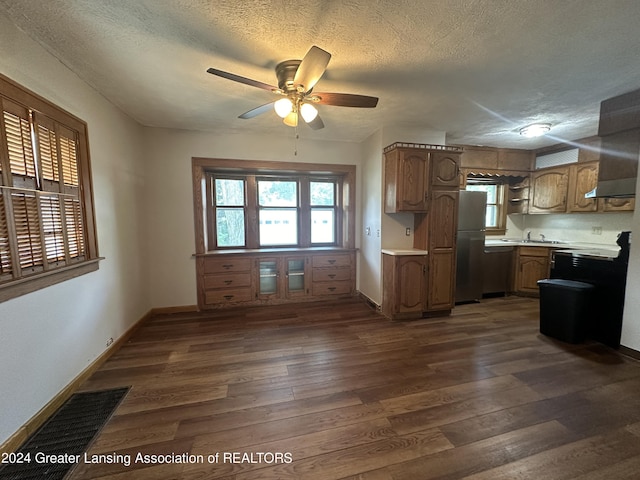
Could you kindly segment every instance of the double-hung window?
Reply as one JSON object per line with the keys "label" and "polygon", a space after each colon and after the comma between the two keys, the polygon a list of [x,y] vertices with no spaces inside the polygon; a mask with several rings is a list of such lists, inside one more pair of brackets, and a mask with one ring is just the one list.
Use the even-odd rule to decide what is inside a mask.
{"label": "double-hung window", "polygon": [[310,200],[311,222],[311,244],[331,244],[335,243],[336,235],[336,220],[338,212],[337,197],[337,184],[333,181],[325,180],[310,181]]}
{"label": "double-hung window", "polygon": [[499,181],[483,179],[468,179],[466,189],[472,191],[481,191],[487,193],[487,203],[485,220],[485,224],[487,232],[504,233],[506,219],[505,196],[505,189],[503,184]]}
{"label": "double-hung window", "polygon": [[[257,164],[261,168],[228,168],[228,161],[205,161],[214,164],[219,162],[227,168],[208,168],[202,170],[203,189],[198,189],[206,200],[202,225],[205,234],[202,251],[233,249],[336,247],[352,246],[353,201],[350,196],[353,191],[355,171],[352,167],[341,166],[337,172],[290,171],[264,168],[266,162]],[[304,164],[291,164],[293,168],[303,169]]]}
{"label": "double-hung window", "polygon": [[213,207],[215,211],[215,219],[217,243],[219,247],[244,247],[246,242],[245,233],[246,204],[245,185],[245,180],[242,178],[215,178],[214,185]]}
{"label": "double-hung window", "polygon": [[0,105],[2,112],[0,119],[0,301],[97,269],[97,255],[86,131],[86,124],[5,78],[0,76]]}
{"label": "double-hung window", "polygon": [[257,178],[257,197],[259,228],[259,246],[263,247],[278,246],[294,246],[299,244],[298,226],[300,214],[298,180],[294,178],[285,179]]}

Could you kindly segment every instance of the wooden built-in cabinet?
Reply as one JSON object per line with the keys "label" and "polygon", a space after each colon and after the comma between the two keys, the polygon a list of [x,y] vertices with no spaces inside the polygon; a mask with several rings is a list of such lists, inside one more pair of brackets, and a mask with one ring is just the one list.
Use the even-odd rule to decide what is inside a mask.
{"label": "wooden built-in cabinet", "polygon": [[253,284],[251,259],[236,257],[217,257],[198,260],[200,266],[199,281],[201,288],[202,303],[207,305],[216,304],[220,305],[246,302],[252,299]]}
{"label": "wooden built-in cabinet", "polygon": [[529,150],[500,148],[477,146],[470,146],[464,145],[464,150],[461,157],[461,167],[472,171],[497,173],[506,171],[510,172],[517,171],[528,172],[532,170],[535,157],[533,151]]}
{"label": "wooden built-in cabinet", "polygon": [[561,167],[554,167],[537,170],[531,176],[530,198],[529,205],[529,213],[559,213],[567,211],[567,204],[569,180],[569,166],[563,166]]}
{"label": "wooden built-in cabinet", "polygon": [[599,165],[597,161],[593,162],[578,162],[569,166],[569,183],[567,207],[567,212],[571,213],[576,212],[594,212],[598,211],[598,199],[592,198],[585,198],[586,194],[595,188],[598,178],[598,169]]}
{"label": "wooden built-in cabinet", "polygon": [[600,198],[600,211],[607,212],[634,211],[635,207],[635,198]]}
{"label": "wooden built-in cabinet", "polygon": [[[460,161],[462,147],[396,143],[385,148],[385,213],[414,212],[414,249],[428,251],[426,274],[426,293],[422,303],[422,313],[434,314],[449,313],[455,303],[455,272],[457,217],[460,177]],[[414,282],[420,283],[420,279],[415,277]],[[382,307],[393,309],[399,307]]]}
{"label": "wooden built-in cabinet", "polygon": [[264,301],[271,301],[281,299],[292,299],[298,297],[304,297],[309,295],[309,275],[310,271],[309,266],[310,262],[309,257],[305,256],[270,256],[257,258],[254,260],[254,271],[257,272],[257,288],[255,298]]}
{"label": "wooden built-in cabinet", "polygon": [[385,213],[412,212],[423,212],[427,210],[428,202],[428,189],[429,152],[424,150],[408,149],[397,148],[385,153]]}
{"label": "wooden built-in cabinet", "polygon": [[316,296],[327,295],[349,294],[354,291],[353,280],[355,280],[352,270],[354,262],[351,254],[332,254],[330,255],[316,255],[312,257],[312,295]]}
{"label": "wooden built-in cabinet", "polygon": [[550,257],[552,248],[544,247],[520,247],[516,248],[516,266],[514,292],[535,295],[539,295],[539,288],[536,281],[549,277],[550,269]]}
{"label": "wooden built-in cabinet", "polygon": [[419,318],[427,308],[427,270],[428,260],[426,255],[399,255],[383,254],[383,290],[382,313],[386,316],[393,319],[400,319]]}
{"label": "wooden built-in cabinet", "polygon": [[196,255],[196,264],[198,287],[198,303],[200,309],[209,309],[235,305],[268,304],[315,300],[329,296],[344,295],[352,295],[355,291],[355,251],[347,249],[325,250],[303,252],[235,253],[221,253]]}
{"label": "wooden built-in cabinet", "polygon": [[429,288],[427,294],[427,311],[447,311],[453,308],[455,300],[455,275],[457,224],[457,219],[459,195],[459,189],[453,190],[433,190],[431,197],[431,211],[421,220],[428,223],[428,239],[426,248],[429,253]]}

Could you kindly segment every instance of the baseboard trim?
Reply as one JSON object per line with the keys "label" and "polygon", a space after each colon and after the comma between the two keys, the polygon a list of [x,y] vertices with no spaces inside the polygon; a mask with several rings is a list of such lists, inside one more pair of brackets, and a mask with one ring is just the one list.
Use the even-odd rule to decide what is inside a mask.
{"label": "baseboard trim", "polygon": [[136,322],[117,340],[112,344],[88,366],[83,370],[39,411],[2,444],[0,444],[0,454],[15,452],[31,434],[35,432],[81,385],[86,380],[98,369],[102,366],[115,351],[126,342],[145,321],[155,314],[155,309],[152,309]]}
{"label": "baseboard trim", "polygon": [[185,306],[164,307],[156,308],[152,308],[147,316],[151,316],[161,314],[189,313],[199,312],[199,309],[197,305],[183,305]]}
{"label": "baseboard trim", "polygon": [[379,305],[375,302],[369,297],[360,291],[358,289],[356,292],[356,296],[361,300],[365,302],[369,307],[377,311],[377,312],[381,312],[381,306]]}
{"label": "baseboard trim", "polygon": [[619,352],[636,360],[640,360],[640,351],[624,346],[621,345],[619,348]]}

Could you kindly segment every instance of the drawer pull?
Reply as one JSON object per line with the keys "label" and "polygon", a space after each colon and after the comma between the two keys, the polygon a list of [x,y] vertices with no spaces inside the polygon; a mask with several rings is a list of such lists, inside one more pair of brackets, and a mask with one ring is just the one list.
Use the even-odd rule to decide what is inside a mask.
{"label": "drawer pull", "polygon": [[336,275],[334,274],[329,274],[328,277],[332,279],[335,278]]}
{"label": "drawer pull", "polygon": [[228,269],[233,267],[233,264],[223,264],[223,266],[222,264],[223,268]]}
{"label": "drawer pull", "polygon": [[233,295],[224,295],[223,298],[228,301],[232,299],[235,296]]}
{"label": "drawer pull", "polygon": [[332,292],[337,289],[335,288],[337,287],[328,287],[328,290]]}
{"label": "drawer pull", "polygon": [[333,264],[337,261],[334,259],[330,259],[326,261],[330,264]]}
{"label": "drawer pull", "polygon": [[224,281],[225,285],[229,285],[234,281],[232,280],[226,280]]}

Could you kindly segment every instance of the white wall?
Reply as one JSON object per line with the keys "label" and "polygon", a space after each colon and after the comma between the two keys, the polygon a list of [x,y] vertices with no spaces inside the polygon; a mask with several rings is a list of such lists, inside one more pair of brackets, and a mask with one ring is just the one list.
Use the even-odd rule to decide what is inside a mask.
{"label": "white wall", "polygon": [[382,305],[382,275],[381,256],[382,240],[381,231],[382,227],[381,218],[381,213],[383,209],[382,194],[383,158],[381,144],[381,131],[379,130],[362,143],[362,187],[359,195],[362,206],[362,217],[361,226],[362,236],[360,244],[361,248],[359,258],[358,279],[359,291],[377,305]]}
{"label": "white wall", "polygon": [[[347,164],[356,166],[356,193],[361,190],[360,144],[348,142],[322,142],[300,138],[297,147],[298,155],[294,156],[293,136],[279,137],[237,133],[225,134],[146,128],[145,133],[146,152],[150,159],[147,194],[149,253],[153,261],[150,266],[149,279],[152,294],[151,300],[154,307],[193,305],[197,304],[195,262],[192,256],[195,251],[191,157],[198,157],[249,160],[280,161],[293,161],[305,163]],[[356,214],[356,240],[360,235],[360,199],[357,197]],[[293,135],[294,130],[283,126]]]}
{"label": "white wall", "polygon": [[141,208],[145,185],[140,137],[142,129],[16,28],[0,13],[0,72],[84,120],[88,123],[99,246],[101,255],[105,257],[97,271],[0,304],[0,444],[4,442],[105,350],[107,339],[119,337],[150,308],[145,268],[146,262],[144,216]]}
{"label": "white wall", "polygon": [[[627,279],[621,341],[622,345],[640,352],[640,206],[635,211],[633,215],[631,227],[632,235],[628,274]],[[636,198],[640,198],[640,178],[638,178],[636,188]]]}

